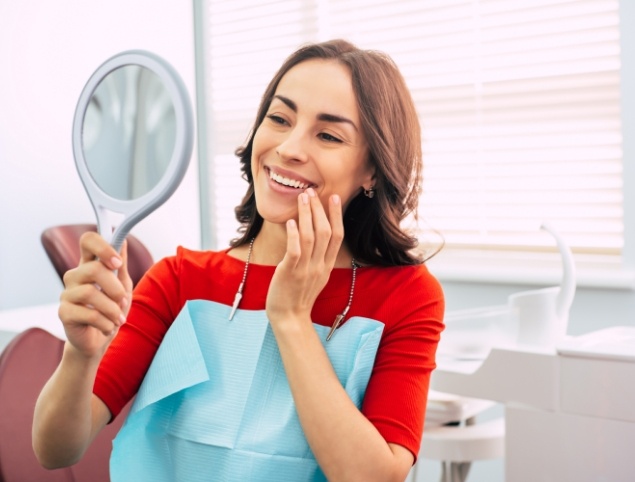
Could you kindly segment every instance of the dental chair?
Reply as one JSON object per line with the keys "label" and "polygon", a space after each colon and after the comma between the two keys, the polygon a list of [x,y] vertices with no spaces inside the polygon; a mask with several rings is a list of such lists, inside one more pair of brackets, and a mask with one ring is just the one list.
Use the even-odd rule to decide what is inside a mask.
{"label": "dental chair", "polygon": [[[44,230],[41,235],[41,242],[43,247],[60,279],[63,279],[64,273],[68,270],[74,268],[79,264],[80,256],[79,240],[82,234],[88,231],[97,231],[96,224],[71,224],[51,227]],[[128,244],[128,268],[134,287],[153,263],[153,258],[146,246],[137,238],[132,235],[126,237]]]}
{"label": "dental chair", "polygon": [[0,482],[109,482],[109,461],[112,441],[126,417],[130,404],[125,407],[123,412],[100,432],[80,462],[70,467],[48,470],[41,467],[33,452],[31,432],[35,402],[42,388],[61,360],[64,341],[40,328],[29,328],[13,338],[0,354]]}

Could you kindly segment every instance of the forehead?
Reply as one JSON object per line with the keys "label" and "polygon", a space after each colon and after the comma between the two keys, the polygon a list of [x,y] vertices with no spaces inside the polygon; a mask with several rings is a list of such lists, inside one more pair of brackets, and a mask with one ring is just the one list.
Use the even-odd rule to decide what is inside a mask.
{"label": "forehead", "polygon": [[345,115],[358,119],[358,106],[352,83],[350,68],[336,60],[312,59],[300,63],[291,68],[280,80],[275,93],[289,98],[297,103],[299,111],[303,109]]}

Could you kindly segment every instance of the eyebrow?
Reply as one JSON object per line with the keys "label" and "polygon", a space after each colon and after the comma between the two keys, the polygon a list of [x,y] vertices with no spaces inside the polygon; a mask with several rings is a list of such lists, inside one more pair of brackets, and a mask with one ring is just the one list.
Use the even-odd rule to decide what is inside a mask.
{"label": "eyebrow", "polygon": [[[322,121],[338,123],[347,123],[351,125],[356,131],[358,131],[357,127],[353,121],[345,117],[338,115],[326,113],[320,113],[317,117],[318,120]],[[292,110],[297,113],[297,106],[295,102],[288,98],[281,95],[274,95],[274,97],[280,100]]]}

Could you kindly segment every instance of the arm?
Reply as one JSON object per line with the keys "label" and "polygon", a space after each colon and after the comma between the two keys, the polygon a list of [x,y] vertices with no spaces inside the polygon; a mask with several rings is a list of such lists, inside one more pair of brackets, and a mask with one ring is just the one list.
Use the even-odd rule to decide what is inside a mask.
{"label": "arm", "polygon": [[399,445],[387,443],[371,422],[362,414],[352,402],[337,378],[321,343],[310,323],[303,324],[297,329],[288,328],[275,331],[278,344],[303,430],[320,466],[330,481],[404,481],[414,461],[413,453]]}
{"label": "arm", "polygon": [[125,243],[120,255],[100,237],[95,233],[87,233],[80,239],[81,251],[80,265],[64,275],[65,288],[61,296],[59,315],[64,325],[67,338],[61,362],[43,389],[36,403],[32,430],[33,448],[39,462],[46,468],[55,468],[70,465],[79,460],[94,438],[110,419],[110,412],[100,399],[93,395],[92,390],[98,366],[105,351],[125,319],[131,297],[132,283],[127,271]]}
{"label": "arm", "polygon": [[414,460],[410,451],[396,444],[389,444],[351,401],[335,374],[311,322],[310,313],[315,299],[326,283],[333,267],[343,238],[341,206],[337,197],[331,198],[329,207],[330,221],[326,216],[318,198],[309,190],[309,199],[299,196],[299,221],[297,227],[294,221],[287,222],[287,251],[284,259],[277,268],[268,293],[266,308],[278,345],[296,407],[305,435],[320,466],[329,480],[334,482],[351,480],[404,481]]}
{"label": "arm", "polygon": [[92,441],[110,420],[111,414],[103,402],[91,392],[98,364],[82,358],[68,342],[64,348],[62,361],[43,389],[37,401],[34,416],[32,440],[34,451],[41,465],[46,468],[52,469],[71,465],[79,461]]}

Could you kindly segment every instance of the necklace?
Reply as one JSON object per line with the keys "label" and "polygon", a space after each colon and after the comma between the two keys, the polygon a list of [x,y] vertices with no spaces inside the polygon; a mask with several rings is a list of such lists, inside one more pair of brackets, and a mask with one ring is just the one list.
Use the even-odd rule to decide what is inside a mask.
{"label": "necklace", "polygon": [[250,241],[248,253],[242,279],[235,296],[231,312],[230,311],[229,321],[231,321],[238,307],[243,295],[242,296],[244,285],[246,279],[254,242],[256,238],[252,238]]}
{"label": "necklace", "polygon": [[[356,279],[356,271],[358,266],[353,257],[351,264],[352,268],[352,280],[347,304],[341,313],[336,316],[334,321],[326,338],[326,342],[330,340],[337,328],[339,328],[342,322],[346,316],[352,304]],[[249,245],[249,248],[241,282],[236,293],[229,317],[229,321],[232,320],[243,296],[244,285],[247,277],[250,262],[255,238],[251,238]]]}

